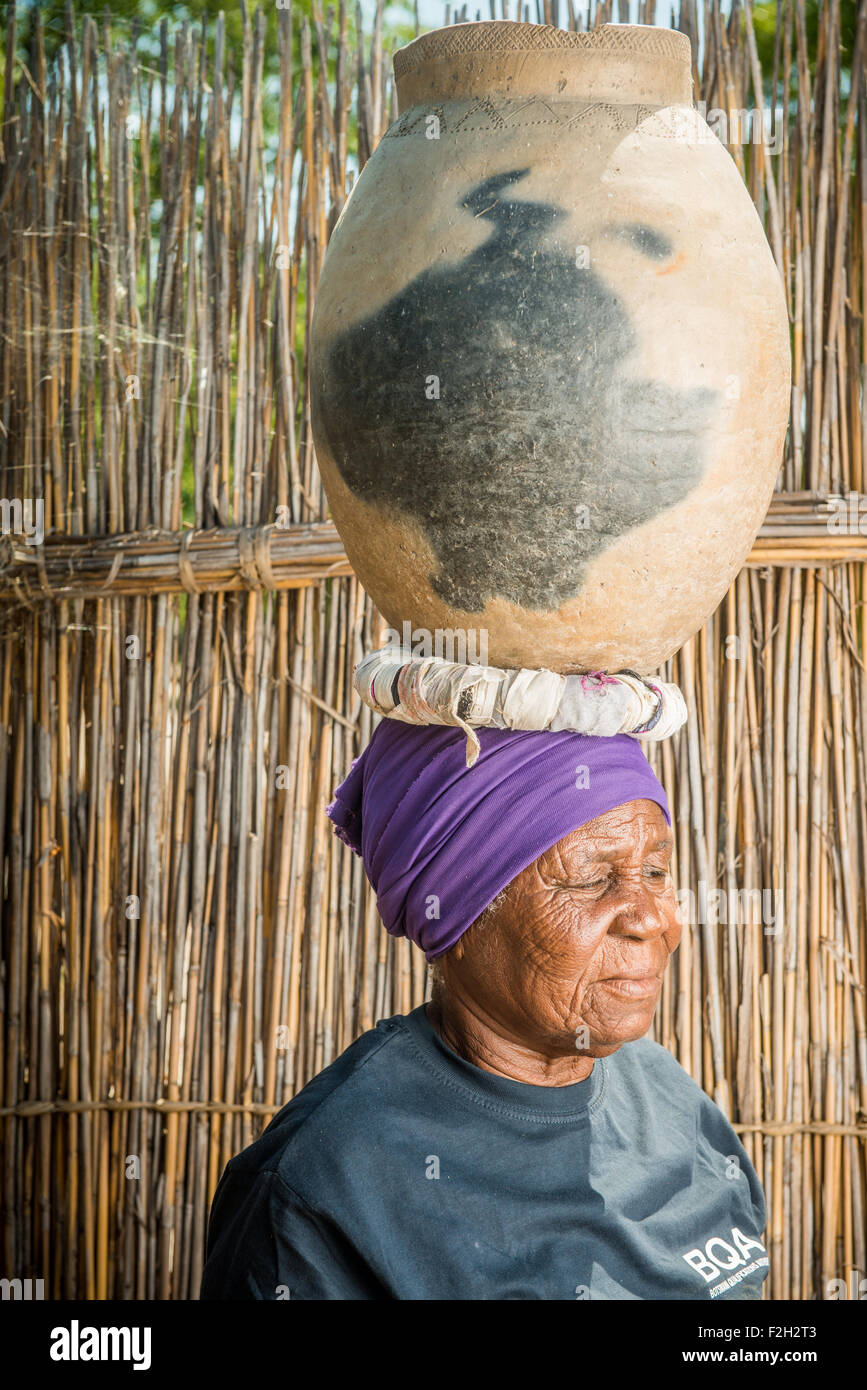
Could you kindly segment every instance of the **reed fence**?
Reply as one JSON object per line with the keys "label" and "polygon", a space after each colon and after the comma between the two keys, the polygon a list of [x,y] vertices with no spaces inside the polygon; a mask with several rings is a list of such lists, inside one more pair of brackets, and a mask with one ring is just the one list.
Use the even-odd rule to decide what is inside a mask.
{"label": "reed fence", "polygon": [[[381,2],[368,32],[342,0],[338,7],[278,10],[279,122],[273,138],[262,117],[266,16],[243,9],[243,44],[229,47],[224,24],[161,26],[155,38],[68,9],[64,42],[49,61],[38,9],[26,54],[17,43],[15,9],[7,10],[0,171],[0,501],[42,503],[45,543],[31,546],[13,525],[0,540],[0,956],[3,1275],[44,1279],[48,1297],[196,1298],[209,1201],[223,1166],[300,1087],[378,1018],[409,1010],[426,996],[424,959],[383,931],[359,862],[332,836],[323,806],[372,731],[372,716],[351,691],[352,666],[378,641],[379,619],[349,568],[328,516],[310,432],[305,346],[321,259],[349,186],[396,113]],[[693,38],[696,98],[727,112],[749,108],[777,116],[778,152],[763,142],[731,147],[764,223],[787,290],[794,360],[791,427],[774,504],[751,557],[715,616],[665,669],[684,689],[692,718],[678,737],[651,752],[675,805],[677,880],[698,904],[665,986],[655,1033],[727,1112],[742,1135],[768,1194],[771,1297],[813,1300],[865,1276],[867,681],[864,605],[867,529],[829,530],[830,510],[863,494],[867,192],[863,3],[851,46],[842,32],[853,7],[780,0],[772,59],[759,52],[751,4],[684,1],[671,21]],[[581,27],[609,21],[656,22],[651,3],[505,5],[489,14]]]}

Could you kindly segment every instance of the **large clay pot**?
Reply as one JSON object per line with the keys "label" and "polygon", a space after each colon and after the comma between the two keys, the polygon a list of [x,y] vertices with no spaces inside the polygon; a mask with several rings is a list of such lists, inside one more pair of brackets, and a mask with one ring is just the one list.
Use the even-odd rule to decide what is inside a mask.
{"label": "large clay pot", "polygon": [[781,459],[791,390],[788,326],[781,281],[751,199],[730,155],[693,107],[689,38],[657,27],[605,25],[587,34],[506,21],[462,24],[428,33],[394,55],[400,115],[366,164],[334,229],[317,292],[311,350],[314,441],[332,513],[356,572],[392,627],[486,629],[491,665],[651,672],[688,639],[714,610],[745,560],[768,506]]}

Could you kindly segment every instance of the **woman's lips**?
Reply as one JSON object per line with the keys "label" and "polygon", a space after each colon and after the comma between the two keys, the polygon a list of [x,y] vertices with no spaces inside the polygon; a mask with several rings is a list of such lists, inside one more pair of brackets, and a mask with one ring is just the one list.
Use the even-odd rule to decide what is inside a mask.
{"label": "woman's lips", "polygon": [[649,997],[657,993],[661,984],[661,976],[657,974],[651,974],[640,976],[629,976],[611,977],[597,981],[611,992],[629,998],[642,998]]}

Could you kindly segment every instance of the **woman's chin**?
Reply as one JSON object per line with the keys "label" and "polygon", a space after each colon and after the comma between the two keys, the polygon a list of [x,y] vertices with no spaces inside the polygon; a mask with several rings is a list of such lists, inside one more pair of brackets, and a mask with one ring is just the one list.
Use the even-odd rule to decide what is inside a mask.
{"label": "woman's chin", "polygon": [[588,1045],[577,1049],[589,1055],[598,1056],[607,1055],[626,1043],[636,1041],[647,1034],[652,1025],[656,1002],[655,998],[648,1003],[636,1004],[620,1013],[618,1017],[607,1017],[590,1028]]}

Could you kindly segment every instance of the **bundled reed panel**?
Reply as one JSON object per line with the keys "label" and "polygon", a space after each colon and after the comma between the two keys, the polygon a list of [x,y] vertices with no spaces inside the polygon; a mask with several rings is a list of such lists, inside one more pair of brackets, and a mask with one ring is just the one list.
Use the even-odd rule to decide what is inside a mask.
{"label": "bundled reed panel", "polygon": [[[370,735],[372,716],[352,692],[352,666],[379,641],[380,624],[330,526],[310,433],[306,341],[323,252],[350,185],[395,115],[381,4],[369,34],[341,0],[339,8],[243,12],[243,44],[229,45],[222,17],[202,30],[163,24],[155,35],[68,11],[64,41],[49,54],[38,8],[25,46],[6,11],[0,167],[0,499],[6,499],[0,543],[0,885],[3,1275],[44,1279],[48,1298],[196,1298],[209,1202],[222,1167],[304,1083],[380,1017],[412,1009],[426,994],[424,958],[382,930],[360,863],[331,835],[324,804]],[[728,143],[767,229],[790,307],[794,369],[791,427],[774,506],[753,555],[712,620],[664,670],[686,693],[690,723],[654,756],[676,811],[676,874],[689,921],[657,1015],[656,1034],[735,1122],[768,1193],[771,1298],[828,1298],[865,1276],[867,749],[864,529],[829,530],[830,498],[860,498],[864,484],[866,130],[863,5],[854,36],[841,33],[840,4],[820,5],[814,50],[803,0],[782,0],[770,58],[757,41],[752,8],[683,0],[676,24],[694,40],[696,96],[711,110],[773,114],[773,140]],[[654,23],[655,5],[545,3],[532,17],[568,27],[628,19]],[[281,80],[263,80],[273,27]]]}

